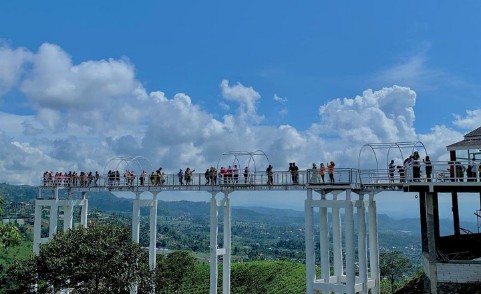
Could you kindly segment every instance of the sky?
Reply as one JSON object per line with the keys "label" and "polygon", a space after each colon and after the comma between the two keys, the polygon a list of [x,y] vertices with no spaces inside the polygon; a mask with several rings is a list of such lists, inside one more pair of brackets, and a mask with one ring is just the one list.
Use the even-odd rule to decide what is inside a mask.
{"label": "sky", "polygon": [[39,185],[43,171],[95,170],[104,171],[111,160],[123,156],[144,156],[154,168],[162,166],[166,172],[189,166],[201,170],[218,163],[224,152],[235,150],[248,151],[263,150],[276,170],[286,170],[289,162],[295,161],[301,169],[320,162],[335,161],[338,167],[359,167],[361,147],[368,143],[391,142],[422,142],[432,160],[447,160],[446,146],[462,139],[465,134],[481,125],[481,2],[470,0],[459,3],[451,1],[303,1],[295,4],[291,1],[119,1],[1,1],[0,6],[0,182]]}

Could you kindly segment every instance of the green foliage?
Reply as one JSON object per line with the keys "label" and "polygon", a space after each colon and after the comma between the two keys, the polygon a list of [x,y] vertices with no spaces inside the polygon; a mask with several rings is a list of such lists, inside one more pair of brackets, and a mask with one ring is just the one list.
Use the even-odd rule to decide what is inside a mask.
{"label": "green foliage", "polygon": [[157,262],[155,281],[155,285],[156,293],[168,294],[169,293],[182,293],[181,290],[184,285],[193,273],[197,262],[194,256],[187,252],[183,251],[176,251],[171,253],[166,257],[161,256]]}
{"label": "green foliage", "polygon": [[232,264],[231,280],[232,286],[232,293],[261,293],[265,294],[284,293],[288,294],[305,293],[305,265],[301,263],[282,261],[269,262],[265,261],[257,261],[253,262],[237,263]]}
{"label": "green foliage", "polygon": [[387,252],[380,252],[380,274],[381,278],[386,278],[390,282],[391,288],[391,293],[393,293],[396,288],[396,282],[407,278],[407,274],[412,267],[410,260],[404,256],[401,252],[397,251],[391,251]]}
{"label": "green foliage", "polygon": [[56,290],[70,288],[83,293],[128,293],[130,286],[134,283],[138,283],[139,287],[147,292],[152,281],[150,272],[148,268],[146,253],[136,244],[131,242],[130,232],[128,227],[109,224],[93,224],[90,228],[86,229],[82,227],[56,234],[52,240],[46,244],[41,246],[39,255],[18,263],[11,267],[9,274],[11,281],[18,281],[12,284],[12,291],[22,291],[29,294],[29,289],[21,288],[32,284],[32,281],[37,281],[40,290],[44,284]]}
{"label": "green foliage", "polygon": [[5,200],[10,201],[22,202],[27,202],[35,199],[37,194],[38,188],[33,186],[23,185],[11,185],[4,183],[0,183],[0,195],[2,195]]}
{"label": "green foliage", "polygon": [[[19,245],[22,239],[21,240],[21,235],[19,230],[17,226],[13,224],[4,224],[0,221],[0,248],[1,248],[5,250],[9,248],[10,247]],[[3,197],[0,197],[0,218],[3,214],[3,210],[1,209],[4,203],[4,201]]]}

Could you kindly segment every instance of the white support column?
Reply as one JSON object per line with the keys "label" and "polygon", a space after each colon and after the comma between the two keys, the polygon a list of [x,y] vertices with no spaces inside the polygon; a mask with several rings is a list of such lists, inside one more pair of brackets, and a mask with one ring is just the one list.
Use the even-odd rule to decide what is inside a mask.
{"label": "white support column", "polygon": [[[328,218],[327,207],[319,207],[319,216],[320,238],[320,254],[321,276],[325,283],[329,283],[330,273],[329,247],[329,237]],[[326,199],[325,193],[321,193],[321,202]]]}
{"label": "white support column", "polygon": [[375,281],[375,287],[371,288],[372,294],[380,294],[380,284],[379,261],[378,233],[376,203],[374,200],[374,193],[369,194],[368,218],[369,216],[369,240],[370,272],[371,270],[370,278]]}
{"label": "white support column", "polygon": [[[351,294],[355,294],[355,257],[354,234],[353,206],[352,202],[348,201],[345,211],[346,233],[345,239],[346,241],[346,285],[347,289],[346,293]],[[349,190],[345,192],[347,196]]]}
{"label": "white support column", "polygon": [[64,212],[64,224],[63,229],[65,233],[68,229],[72,229],[73,223],[73,213],[74,201],[69,198],[69,200],[66,200],[67,204],[63,206]]}
{"label": "white support column", "polygon": [[362,194],[360,194],[359,199],[356,203],[357,211],[358,240],[358,251],[359,277],[362,284],[362,291],[359,293],[367,294],[367,249],[366,242],[367,244],[366,233],[366,223],[364,199]]}
{"label": "white support column", "polygon": [[217,218],[218,216],[217,205],[217,201],[215,197],[216,193],[212,192],[212,195],[210,203],[210,290],[209,294],[217,294],[218,267],[217,262],[217,246],[218,226],[218,222]]}
{"label": "white support column", "polygon": [[312,189],[307,189],[307,198],[305,202],[305,236],[306,258],[306,284],[307,294],[314,294],[314,283],[316,279],[315,264],[314,236],[314,219],[313,214],[314,214],[312,202],[313,201],[312,194]]}
{"label": "white support column", "polygon": [[88,224],[88,203],[87,194],[86,192],[82,192],[82,200],[81,219],[81,225],[85,228],[87,228]]}
{"label": "white support column", "polygon": [[156,253],[157,221],[157,194],[153,194],[152,205],[151,203],[150,214],[150,234],[149,255],[149,264],[151,270],[155,269],[156,263]]}
{"label": "white support column", "polygon": [[437,279],[436,248],[435,239],[434,224],[435,220],[434,211],[434,193],[428,192],[426,195],[426,210],[427,214],[426,215],[427,226],[428,248],[429,252],[428,259],[428,268],[424,271],[428,271],[428,275],[430,283],[430,290],[433,294],[437,293]]}
{"label": "white support column", "polygon": [[49,230],[49,234],[48,239],[52,239],[55,234],[57,233],[58,213],[58,189],[56,189],[55,192],[55,199],[49,201],[50,203],[50,217]]}
{"label": "white support column", "polygon": [[140,193],[138,192],[137,191],[135,199],[133,201],[132,223],[132,241],[136,243],[139,243],[140,229]]}
{"label": "white support column", "polygon": [[41,233],[42,213],[42,206],[39,202],[39,200],[35,200],[35,215],[34,230],[33,251],[34,253],[38,255],[39,253],[39,246],[41,237]]}
{"label": "white support column", "polygon": [[[337,206],[332,209],[332,215],[333,237],[333,243],[334,265],[334,275],[338,278],[338,282],[343,274],[343,261],[342,238],[342,232],[341,225],[340,210]],[[333,200],[337,200],[337,193],[333,193]]]}
{"label": "white support column", "polygon": [[224,208],[223,212],[224,224],[223,233],[224,231],[224,247],[225,253],[223,257],[223,294],[230,294],[230,285],[231,279],[230,281],[231,267],[231,212],[230,201],[228,193],[224,193]]}

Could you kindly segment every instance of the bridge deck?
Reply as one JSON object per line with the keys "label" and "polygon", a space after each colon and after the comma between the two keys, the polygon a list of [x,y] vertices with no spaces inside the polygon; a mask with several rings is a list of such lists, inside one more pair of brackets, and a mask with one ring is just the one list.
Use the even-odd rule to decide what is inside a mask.
{"label": "bridge deck", "polygon": [[127,191],[136,192],[189,191],[219,192],[226,191],[302,191],[308,189],[324,190],[328,191],[349,189],[355,192],[371,192],[378,193],[384,191],[424,192],[481,192],[481,181],[476,178],[450,178],[445,176],[419,179],[413,179],[409,177],[409,172],[402,178],[398,176],[390,177],[387,170],[361,170],[349,168],[337,168],[334,174],[334,183],[330,182],[328,174],[326,174],[323,182],[318,170],[307,170],[299,171],[295,174],[283,171],[272,173],[272,184],[268,184],[268,176],[263,172],[253,173],[246,176],[242,174],[236,176],[219,176],[213,180],[205,178],[204,174],[194,173],[189,183],[183,178],[181,183],[176,174],[162,174],[159,178],[147,176],[143,181],[138,176],[129,178],[122,176],[118,178],[111,178],[103,176],[96,179],[92,177],[82,177],[70,178],[66,177],[42,179],[39,196],[41,199],[43,191],[53,190],[58,188],[67,190],[71,192],[112,192]]}

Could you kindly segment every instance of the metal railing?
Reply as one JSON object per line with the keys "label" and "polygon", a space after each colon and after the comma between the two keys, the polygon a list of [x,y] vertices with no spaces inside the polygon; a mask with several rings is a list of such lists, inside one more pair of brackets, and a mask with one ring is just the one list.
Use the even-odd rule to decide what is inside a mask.
{"label": "metal railing", "polygon": [[264,172],[257,172],[245,174],[240,171],[240,173],[224,174],[218,173],[214,176],[210,175],[207,176],[203,173],[193,173],[189,178],[184,175],[180,178],[178,174],[149,174],[143,177],[134,174],[113,176],[103,175],[98,177],[85,175],[83,176],[43,176],[41,186],[46,187],[54,187],[58,186],[63,187],[115,187],[144,186],[148,187],[157,186],[198,186],[213,185],[217,186],[234,185],[250,186],[257,185],[298,185],[345,184],[359,183],[359,172],[357,169],[345,168],[337,168],[333,174],[333,179],[332,183],[328,172],[326,172],[323,179],[319,170],[305,170],[292,172],[286,171],[273,171],[271,175],[273,181],[270,181],[268,173]]}
{"label": "metal railing", "polygon": [[437,161],[427,165],[423,162],[396,166],[395,170],[383,169],[367,169],[361,170],[350,168],[335,168],[332,182],[327,169],[323,178],[319,169],[311,169],[292,172],[288,171],[272,171],[272,181],[266,171],[261,171],[245,174],[240,169],[239,173],[225,174],[218,173],[207,176],[203,173],[193,173],[190,178],[183,175],[180,179],[178,174],[148,174],[143,177],[134,174],[128,175],[111,176],[103,175],[98,177],[85,175],[72,177],[64,176],[46,176],[42,178],[41,186],[46,187],[60,186],[65,187],[125,187],[184,186],[203,186],[207,185],[222,186],[295,185],[376,185],[386,187],[398,187],[410,182],[480,182],[480,174],[477,169],[479,165],[473,165],[468,162],[457,161],[457,162]]}

